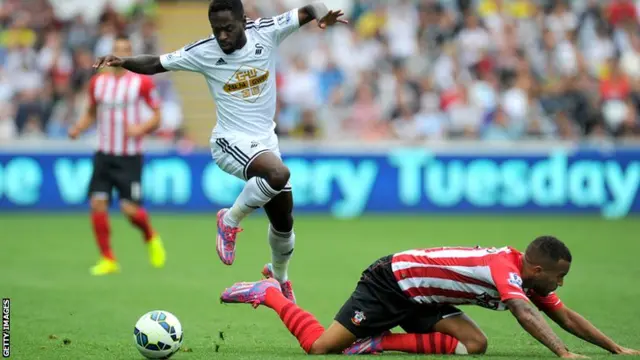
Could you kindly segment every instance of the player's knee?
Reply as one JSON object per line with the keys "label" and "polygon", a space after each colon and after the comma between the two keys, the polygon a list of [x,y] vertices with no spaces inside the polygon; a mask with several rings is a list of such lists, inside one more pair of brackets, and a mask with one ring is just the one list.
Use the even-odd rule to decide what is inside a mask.
{"label": "player's knee", "polygon": [[273,168],[266,173],[265,179],[271,188],[278,191],[284,189],[290,178],[290,171],[286,166],[282,165]]}
{"label": "player's knee", "polygon": [[488,340],[486,336],[482,333],[478,333],[462,342],[466,349],[468,354],[482,354],[486,353],[488,346]]}
{"label": "player's knee", "polygon": [[129,217],[131,217],[135,215],[138,210],[138,206],[135,204],[131,202],[127,201],[121,201],[120,204],[120,209],[123,214]]}
{"label": "player's knee", "polygon": [[92,198],[90,201],[90,206],[92,211],[95,212],[106,212],[108,209],[108,202],[104,199],[96,198]]}

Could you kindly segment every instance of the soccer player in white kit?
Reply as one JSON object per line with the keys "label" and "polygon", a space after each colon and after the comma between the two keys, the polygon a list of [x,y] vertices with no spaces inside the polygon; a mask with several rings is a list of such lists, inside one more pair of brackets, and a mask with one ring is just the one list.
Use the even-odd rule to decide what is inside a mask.
{"label": "soccer player in white kit", "polygon": [[208,15],[213,34],[208,38],[190,44],[177,51],[159,56],[149,55],[121,58],[112,55],[100,58],[94,66],[99,69],[104,66],[121,67],[140,74],[154,74],[169,71],[188,71],[202,74],[217,105],[217,122],[211,137],[211,153],[217,165],[227,173],[247,181],[245,187],[231,208],[219,210],[217,217],[218,232],[216,249],[223,264],[230,265],[234,262],[237,233],[241,232],[240,221],[257,209],[263,206],[270,222],[268,236],[272,252],[272,262],[263,267],[263,275],[275,278],[281,284],[283,292],[290,300],[295,302],[295,297],[287,274],[288,264],[293,252],[295,241],[292,212],[293,202],[289,180],[290,174],[281,157],[275,132],[276,92],[276,81],[275,77],[277,48],[282,41],[300,27],[315,19],[322,30],[337,23],[346,23],[342,11],[329,11],[323,3],[317,2],[285,13],[275,17],[253,20],[247,19],[241,0],[212,0],[209,6]]}

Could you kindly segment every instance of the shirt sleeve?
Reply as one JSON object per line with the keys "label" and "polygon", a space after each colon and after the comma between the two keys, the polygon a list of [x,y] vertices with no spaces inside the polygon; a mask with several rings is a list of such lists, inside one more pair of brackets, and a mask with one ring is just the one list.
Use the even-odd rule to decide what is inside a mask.
{"label": "shirt sleeve", "polygon": [[93,107],[97,105],[96,94],[96,82],[99,75],[96,75],[91,78],[89,82],[88,89],[87,88],[89,104],[92,108]]}
{"label": "shirt sleeve", "polygon": [[201,52],[202,46],[212,41],[215,41],[215,38],[211,37],[209,38],[200,40],[187,45],[178,50],[160,56],[160,61],[163,68],[170,71],[175,71],[202,72],[201,64],[203,64]]}
{"label": "shirt sleeve", "polygon": [[553,311],[557,310],[565,306],[558,296],[553,292],[546,296],[541,296],[533,292],[529,296],[531,300],[536,306],[540,310],[544,312]]}
{"label": "shirt sleeve", "polygon": [[263,27],[269,29],[277,46],[289,36],[300,28],[298,10],[297,8],[271,18],[259,19],[256,23],[259,29]]}
{"label": "shirt sleeve", "polygon": [[490,265],[491,275],[494,281],[496,288],[498,291],[502,302],[512,299],[521,299],[529,301],[529,297],[525,293],[522,287],[522,279],[519,271],[516,266],[505,262],[498,261]]}
{"label": "shirt sleeve", "polygon": [[140,92],[141,97],[149,107],[153,109],[157,109],[160,105],[160,99],[155,83],[152,78],[146,76],[142,78],[142,82]]}

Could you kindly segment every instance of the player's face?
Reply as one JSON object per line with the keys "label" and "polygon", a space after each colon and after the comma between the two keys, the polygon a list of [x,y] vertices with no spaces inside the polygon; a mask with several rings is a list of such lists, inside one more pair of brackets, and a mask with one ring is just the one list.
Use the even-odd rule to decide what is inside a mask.
{"label": "player's face", "polygon": [[114,55],[118,57],[128,57],[132,55],[132,47],[130,41],[122,39],[123,40],[119,40],[115,41],[114,45],[113,54]]}
{"label": "player's face", "polygon": [[212,27],[212,30],[217,42],[222,50],[226,53],[229,54],[236,50],[238,45],[244,34],[246,21],[244,18],[240,19],[236,18],[231,11],[222,11],[211,14],[210,22]]}
{"label": "player's face", "polygon": [[570,268],[570,263],[561,259],[560,261],[553,266],[546,269],[539,268],[535,277],[532,283],[534,291],[540,295],[545,296],[554,291],[560,286],[563,286],[564,278],[568,273]]}

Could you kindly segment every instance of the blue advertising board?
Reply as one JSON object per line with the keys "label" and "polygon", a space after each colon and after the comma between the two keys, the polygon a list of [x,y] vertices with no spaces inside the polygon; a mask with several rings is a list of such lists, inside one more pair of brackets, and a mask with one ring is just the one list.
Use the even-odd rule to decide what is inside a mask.
{"label": "blue advertising board", "polygon": [[[433,153],[423,149],[397,149],[374,154],[351,153],[293,152],[285,155],[285,161],[291,170],[296,212],[330,213],[336,216],[349,217],[367,213],[434,213],[459,214],[514,213],[590,213],[610,217],[620,217],[640,212],[639,186],[640,182],[640,148],[632,149],[616,149],[605,152],[584,149],[570,152],[565,150],[504,155],[499,152],[476,154],[471,152],[450,154]],[[0,211],[5,213],[23,210],[54,211],[73,211],[87,208],[86,191],[92,171],[91,153],[18,153],[0,152]],[[142,188],[145,205],[153,211],[208,212],[231,204],[244,185],[241,181],[222,172],[211,160],[208,151],[184,155],[171,153],[146,155]]]}

